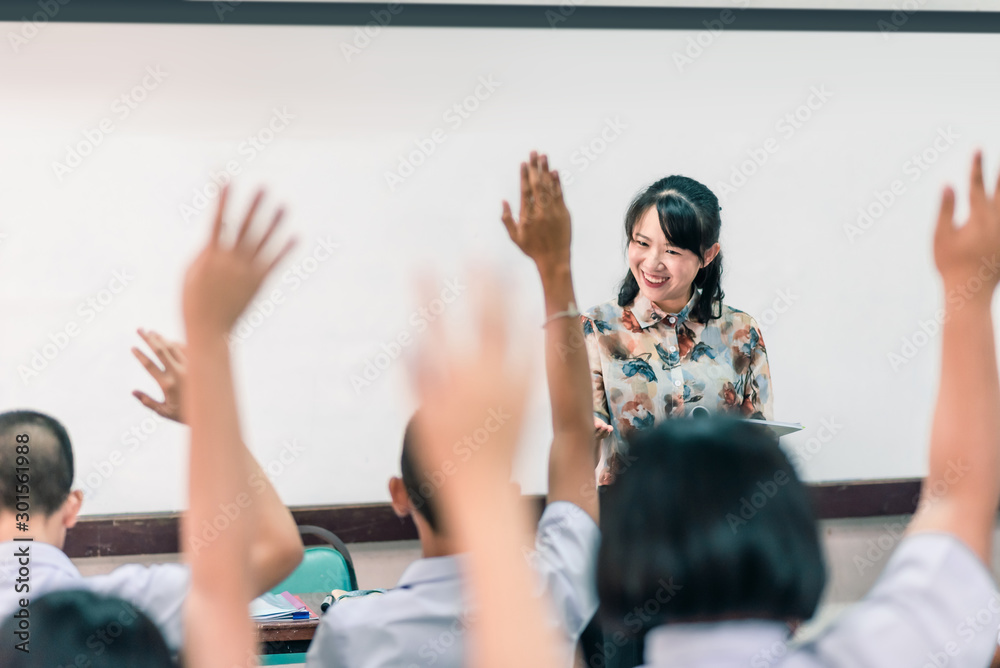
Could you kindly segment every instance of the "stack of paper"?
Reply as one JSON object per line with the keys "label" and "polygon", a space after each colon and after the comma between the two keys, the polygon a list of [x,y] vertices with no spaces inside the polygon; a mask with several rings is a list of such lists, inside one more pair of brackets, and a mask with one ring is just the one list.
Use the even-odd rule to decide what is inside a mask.
{"label": "stack of paper", "polygon": [[293,620],[316,618],[302,600],[286,591],[279,595],[268,592],[253,600],[250,605],[250,616],[254,621]]}

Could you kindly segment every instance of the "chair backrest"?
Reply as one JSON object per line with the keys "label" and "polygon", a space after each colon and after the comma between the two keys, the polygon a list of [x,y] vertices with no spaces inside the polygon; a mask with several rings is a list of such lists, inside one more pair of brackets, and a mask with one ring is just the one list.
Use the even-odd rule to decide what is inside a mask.
{"label": "chair backrest", "polygon": [[353,591],[358,589],[356,576],[352,559],[346,545],[334,534],[320,527],[308,526],[299,526],[300,534],[317,536],[326,541],[329,546],[310,546],[305,548],[303,560],[293,573],[271,590],[277,594],[286,591],[293,593],[328,592],[334,589]]}

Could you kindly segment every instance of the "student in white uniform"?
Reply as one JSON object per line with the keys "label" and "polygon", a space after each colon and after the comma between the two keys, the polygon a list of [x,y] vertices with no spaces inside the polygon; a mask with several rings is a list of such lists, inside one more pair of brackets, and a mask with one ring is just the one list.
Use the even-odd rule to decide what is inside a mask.
{"label": "student in white uniform", "polygon": [[[82,492],[71,489],[74,472],[73,450],[67,430],[54,418],[34,411],[12,411],[0,414],[0,471],[9,471],[10,475],[0,475],[0,619],[19,611],[21,598],[32,600],[48,592],[72,589],[85,589],[95,593],[125,599],[151,618],[159,627],[172,651],[177,652],[182,644],[182,605],[190,583],[190,569],[183,564],[123,565],[106,574],[84,577],[62,549],[69,530],[76,524],[83,500]],[[253,589],[259,594],[268,590],[287,576],[301,560],[303,548],[294,520],[271,488],[270,493],[254,495],[255,502],[249,508],[259,519],[259,531],[255,533],[250,574]],[[18,522],[25,519],[18,510],[19,492],[14,475],[18,454],[18,435],[26,435],[30,440],[28,531],[19,531]],[[15,589],[22,560],[28,560],[30,571],[28,589]],[[245,457],[252,461],[252,456],[244,447]],[[31,542],[16,541],[28,537],[34,538]]]}
{"label": "student in white uniform", "polygon": [[[597,458],[589,391],[589,367],[569,272],[570,216],[563,203],[539,198],[529,204],[530,182],[538,177],[539,157],[533,154],[531,165],[522,165],[522,218],[528,217],[532,223],[520,232],[508,226],[513,240],[535,263],[541,277],[548,316],[546,358],[554,431],[550,454],[548,503],[537,528],[536,550],[530,559],[554,608],[551,615],[560,628],[562,665],[569,667],[578,638],[597,608],[594,568],[600,536],[597,524],[598,502],[594,472]],[[412,421],[405,438],[401,465],[403,477],[390,480],[390,492],[396,513],[413,517],[421,542],[424,557],[407,567],[397,587],[386,594],[338,602],[324,614],[307,655],[308,667],[371,668],[386,666],[453,668],[462,667],[468,622],[477,615],[476,603],[465,594],[460,575],[463,562],[452,537],[440,524],[436,480],[447,479],[490,444],[489,439],[476,441],[470,433],[456,447],[450,465],[428,472],[413,458],[415,436]],[[511,418],[499,408],[482,416],[481,431],[495,433]]]}
{"label": "student in white uniform", "polygon": [[953,219],[955,194],[946,189],[934,239],[934,255],[945,289],[942,371],[931,436],[928,477],[924,480],[920,504],[904,535],[891,536],[898,543],[872,591],[817,638],[794,650],[787,648],[788,622],[812,617],[825,581],[821,548],[807,492],[775,440],[748,424],[707,421],[672,421],[636,437],[630,452],[636,459],[607,492],[602,510],[604,533],[598,568],[602,620],[623,632],[646,632],[645,666],[709,666],[980,667],[988,665],[995,648],[1000,606],[989,568],[997,508],[1000,501],[1000,397],[990,301],[1000,276],[995,268],[1000,249],[1000,199],[984,192],[980,155],[976,156],[972,170],[970,221],[957,228]]}

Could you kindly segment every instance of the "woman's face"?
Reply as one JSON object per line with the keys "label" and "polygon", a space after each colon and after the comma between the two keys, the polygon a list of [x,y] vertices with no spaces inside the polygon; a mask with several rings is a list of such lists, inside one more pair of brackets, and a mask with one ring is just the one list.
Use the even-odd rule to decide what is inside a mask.
{"label": "woman's face", "polygon": [[[652,206],[647,209],[634,227],[628,250],[630,269],[639,286],[640,294],[667,312],[679,312],[691,297],[693,280],[704,264],[694,252],[671,245],[668,241],[660,225],[658,211]],[[705,264],[710,263],[718,253],[719,245],[715,243],[705,254]]]}

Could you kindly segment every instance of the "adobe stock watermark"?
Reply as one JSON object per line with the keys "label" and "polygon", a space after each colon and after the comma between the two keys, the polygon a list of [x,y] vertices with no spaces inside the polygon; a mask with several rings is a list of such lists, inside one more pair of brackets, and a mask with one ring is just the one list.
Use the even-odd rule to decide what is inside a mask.
{"label": "adobe stock watermark", "polygon": [[446,280],[437,297],[413,311],[407,319],[407,326],[401,330],[390,340],[380,345],[380,352],[366,358],[360,373],[351,374],[350,381],[356,395],[360,395],[363,389],[371,386],[402,354],[404,349],[415,343],[414,333],[418,334],[424,332],[430,324],[442,315],[468,288],[456,278]]}
{"label": "adobe stock watermark", "polygon": [[[511,419],[511,415],[505,412],[502,406],[489,409],[481,427],[476,428],[472,433],[464,435],[461,440],[455,442],[452,447],[452,455],[463,463],[467,462],[490,440],[491,436],[499,431]],[[406,489],[411,501],[418,510],[422,509],[423,505],[436,494],[449,478],[458,472],[458,465],[454,459],[446,459],[441,463],[440,467],[432,471],[425,471],[422,481],[416,490]]]}
{"label": "adobe stock watermark", "polygon": [[22,363],[17,368],[21,380],[26,385],[49,367],[67,347],[71,341],[81,334],[101,313],[105,312],[135,279],[128,269],[113,271],[112,277],[102,289],[79,303],[75,313],[81,320],[70,319],[55,331],[48,334],[48,342],[32,350],[27,364]]}
{"label": "adobe stock watermark", "polygon": [[479,77],[477,85],[470,94],[454,104],[442,114],[442,121],[447,124],[448,129],[437,127],[426,136],[414,140],[415,149],[406,154],[399,155],[397,168],[393,171],[384,171],[384,177],[390,192],[394,192],[406,179],[413,175],[418,167],[424,164],[447,139],[449,130],[453,132],[458,130],[480,107],[482,103],[489,99],[503,83],[494,79],[493,75]]}
{"label": "adobe stock watermark", "polygon": [[18,53],[22,47],[37,36],[42,28],[49,23],[70,0],[39,0],[36,4],[40,9],[29,16],[22,16],[18,29],[8,31],[8,41],[14,53]]}
{"label": "adobe stock watermark", "polygon": [[[886,214],[889,209],[907,192],[907,185],[902,178],[897,178],[889,183],[887,190],[873,190],[873,199],[868,205],[858,208],[858,215],[854,223],[844,223],[844,232],[848,240],[852,244]],[[944,153],[948,151],[960,137],[950,125],[945,128],[938,127],[932,143],[920,152],[910,156],[901,166],[902,176],[907,177],[910,183],[916,183]]]}
{"label": "adobe stock watermark", "polygon": [[237,146],[236,155],[226,161],[224,169],[217,171],[209,170],[209,180],[199,188],[192,189],[192,198],[189,202],[179,204],[178,210],[184,224],[188,225],[214,203],[222,188],[231,182],[233,178],[241,173],[244,167],[255,160],[259,154],[275,141],[278,135],[285,131],[296,117],[283,106],[281,109],[273,108],[272,114],[262,127],[247,137]]}
{"label": "adobe stock watermark", "polygon": [[244,511],[252,506],[257,497],[268,488],[268,480],[272,482],[283,474],[308,449],[299,445],[296,438],[284,440],[280,454],[260,466],[264,475],[259,472],[252,473],[247,480],[247,484],[254,496],[247,492],[240,492],[233,500],[219,505],[219,512],[209,521],[204,519],[197,533],[191,536],[189,546],[195,555],[214,541],[235,522],[239,519]]}
{"label": "adobe stock watermark", "polygon": [[[725,518],[734,534],[754,519],[760,510],[766,506],[768,502],[778,494],[780,488],[787,484],[791,479],[785,471],[777,470],[770,479],[756,482],[756,488],[750,495],[739,498],[739,507],[737,511],[727,513]],[[797,471],[806,462],[810,460],[843,429],[843,425],[838,422],[835,417],[820,419],[821,425],[814,436],[807,440],[802,450],[786,452],[786,456]]]}
{"label": "adobe stock watermark", "polygon": [[[607,151],[610,145],[616,141],[629,126],[617,116],[613,118],[606,118],[600,131],[588,141],[580,145],[570,156],[570,163],[577,168],[577,173],[582,173],[594,162]],[[560,180],[566,185],[572,185],[575,177],[572,169],[560,170]]]}
{"label": "adobe stock watermark", "polygon": [[902,337],[899,350],[887,352],[887,360],[891,368],[895,372],[915,358],[921,349],[930,344],[940,332],[952,313],[961,309],[978,293],[987,285],[992,285],[991,281],[1000,269],[1000,262],[994,254],[988,258],[983,258],[976,274],[968,278],[964,283],[949,290],[946,295],[946,303],[952,307],[951,311],[945,308],[937,310],[931,319],[918,321],[918,327],[911,335]]}
{"label": "adobe stock watermark", "polygon": [[330,234],[318,239],[306,255],[295,260],[289,268],[282,273],[281,286],[275,288],[265,295],[258,297],[249,305],[230,331],[227,340],[230,346],[246,342],[277,310],[279,306],[284,304],[288,295],[297,291],[328,261],[342,245],[333,241]]}
{"label": "adobe stock watermark", "polygon": [[91,464],[91,470],[78,473],[82,484],[78,487],[87,498],[96,498],[103,484],[112,477],[115,472],[125,464],[129,456],[146,445],[167,419],[155,413],[151,412],[138,423],[133,425],[120,435],[120,443],[122,447],[112,450],[107,457]]}
{"label": "adobe stock watermark", "polygon": [[[766,139],[758,146],[747,149],[748,158],[733,166],[728,181],[717,182],[715,191],[723,200],[736,192],[745,185],[752,176],[756,174],[781,147],[780,139],[773,136]],[[803,103],[777,120],[774,127],[781,140],[789,140],[811,120],[814,116],[834,95],[824,84],[819,86],[811,86]]]}
{"label": "adobe stock watermark", "polygon": [[559,24],[564,22],[575,13],[577,7],[586,4],[588,0],[560,0],[558,12],[551,9],[546,10],[545,15],[546,20],[551,28],[556,28]]}
{"label": "adobe stock watermark", "polygon": [[888,22],[884,19],[880,19],[876,22],[876,26],[882,35],[884,40],[888,40],[890,34],[896,32],[907,23],[910,17],[922,8],[927,0],[902,0],[902,2],[893,5],[894,10],[890,16]]}
{"label": "adobe stock watermark", "polygon": [[[867,548],[863,554],[855,554],[852,561],[859,575],[872,568],[893,550],[905,535],[906,522],[896,522],[894,523],[883,523],[883,531],[878,538],[868,540],[865,546]],[[950,488],[959,482],[972,468],[972,464],[962,459],[956,461],[948,460],[948,467],[941,478],[931,483],[929,487],[913,499],[918,514],[943,498]],[[926,479],[923,484],[929,485]]]}
{"label": "adobe stock watermark", "polygon": [[[637,605],[622,617],[622,624],[632,636],[639,634],[643,628],[647,627],[657,620],[663,608],[671,602],[683,588],[682,584],[675,583],[672,577],[657,581],[659,586],[655,593],[641,605]],[[595,643],[596,651],[588,664],[588,668],[605,668],[609,659],[614,659],[618,651],[629,643],[629,637],[622,631],[618,630],[612,633],[602,641]]]}
{"label": "adobe stock watermark", "polygon": [[340,50],[348,63],[356,56],[361,54],[371,44],[373,39],[381,33],[382,29],[388,26],[394,17],[403,11],[403,6],[398,2],[388,2],[385,9],[371,10],[370,14],[374,20],[362,26],[356,26],[354,30],[354,38],[351,43],[341,41]]}
{"label": "adobe stock watermark", "polygon": [[[675,50],[672,54],[673,61],[677,69],[681,73],[703,55],[716,41],[726,28],[736,20],[737,14],[731,9],[722,9],[717,19],[703,21],[706,30],[700,31],[693,36],[689,36],[686,44],[682,51]],[[733,4],[737,5],[740,11],[748,8],[751,0],[732,0]]]}
{"label": "adobe stock watermark", "polygon": [[770,306],[761,311],[757,319],[758,325],[762,333],[766,333],[780,318],[784,314],[788,312],[791,308],[799,299],[797,295],[793,294],[791,288],[778,289]]}
{"label": "adobe stock watermark", "polygon": [[85,128],[82,133],[82,138],[74,143],[66,145],[63,161],[54,160],[52,164],[53,172],[60,182],[80,166],[108,136],[118,128],[117,124],[126,120],[149,96],[151,92],[157,89],[169,75],[158,66],[146,66],[145,75],[139,83],[113,100],[110,106],[111,116],[104,117],[92,128]]}

